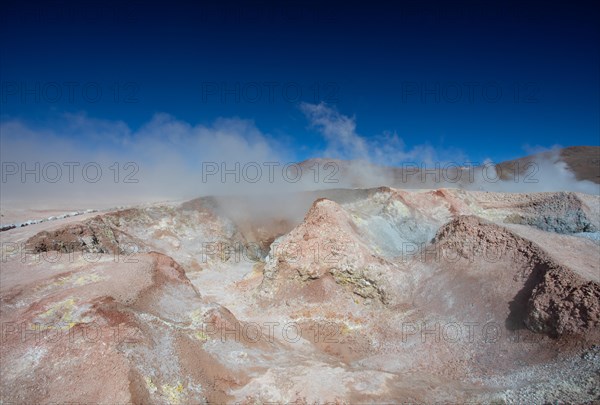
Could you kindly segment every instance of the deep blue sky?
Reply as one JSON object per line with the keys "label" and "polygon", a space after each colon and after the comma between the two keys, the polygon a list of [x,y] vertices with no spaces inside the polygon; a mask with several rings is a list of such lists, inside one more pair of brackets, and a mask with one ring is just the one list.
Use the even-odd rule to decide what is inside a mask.
{"label": "deep blue sky", "polygon": [[[475,160],[491,157],[495,162],[525,154],[522,146],[600,145],[599,62],[598,2],[561,2],[515,3],[483,1],[401,1],[395,7],[372,1],[359,5],[294,2],[254,2],[243,5],[225,2],[147,2],[49,1],[44,2],[6,1],[2,7],[0,26],[2,96],[1,119],[18,118],[43,125],[64,112],[84,112],[94,118],[125,121],[133,130],[149,120],[155,112],[165,112],[191,123],[209,123],[219,116],[253,119],[262,132],[289,136],[306,157],[323,142],[298,108],[298,102],[326,102],[342,113],[356,118],[358,134],[368,137],[391,131],[402,137],[408,147],[426,142],[435,147],[456,147]],[[92,103],[96,87],[83,87],[91,83],[103,92],[100,101]],[[238,94],[222,94],[224,89],[240,85]],[[67,82],[76,84],[72,100],[69,96]],[[35,96],[23,91],[44,85]],[[50,83],[58,83],[62,94],[58,96]],[[275,88],[270,99],[269,86]]]}

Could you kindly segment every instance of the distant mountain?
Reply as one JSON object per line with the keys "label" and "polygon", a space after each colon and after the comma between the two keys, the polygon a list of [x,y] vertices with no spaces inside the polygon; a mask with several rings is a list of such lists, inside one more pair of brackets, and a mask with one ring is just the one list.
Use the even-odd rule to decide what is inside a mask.
{"label": "distant mountain", "polygon": [[499,163],[497,166],[500,170],[501,178],[506,179],[512,178],[517,167],[520,174],[524,173],[527,169],[527,165],[534,161],[549,160],[555,163],[561,161],[566,163],[567,168],[573,172],[578,180],[588,180],[600,184],[600,146],[573,146],[553,151],[549,151]]}
{"label": "distant mountain", "polygon": [[[315,158],[303,161],[299,164],[303,170],[314,170],[316,166],[324,174],[336,172],[338,178],[348,180],[352,186],[359,187],[379,185],[376,178],[385,176],[389,180],[388,185],[399,187],[410,186],[422,186],[427,188],[435,185],[434,176],[430,174],[419,176],[417,166],[407,164],[404,169],[400,167],[384,166],[366,162],[321,158]],[[573,172],[577,180],[586,180],[600,184],[600,146],[573,146],[540,153],[502,162],[496,164],[496,169],[501,179],[506,180],[513,179],[516,171],[522,176],[531,169],[531,164],[545,162],[553,164],[564,162],[569,170]],[[453,167],[445,171],[445,178],[454,178],[458,168]],[[424,182],[417,180],[421,178],[425,178]],[[426,173],[433,173],[429,169]],[[458,182],[465,185],[465,181]],[[469,177],[463,175],[463,179]]]}

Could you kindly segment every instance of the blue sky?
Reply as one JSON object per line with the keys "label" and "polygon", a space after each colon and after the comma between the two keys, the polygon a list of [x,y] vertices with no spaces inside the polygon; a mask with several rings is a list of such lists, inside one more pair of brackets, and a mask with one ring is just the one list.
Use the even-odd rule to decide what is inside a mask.
{"label": "blue sky", "polygon": [[[14,1],[4,5],[0,24],[1,90],[1,119],[3,123],[17,123],[36,133],[48,131],[73,143],[75,150],[104,148],[107,153],[127,152],[127,142],[144,141],[144,128],[162,113],[193,127],[213,127],[220,118],[250,122],[269,142],[290,152],[292,159],[303,159],[337,151],[340,157],[355,157],[356,152],[331,140],[305,106],[321,106],[321,114],[351,120],[354,132],[373,151],[368,157],[394,164],[394,159],[384,159],[383,152],[399,158],[423,159],[419,151],[434,150],[434,160],[458,157],[478,161],[488,158],[497,161],[520,156],[537,147],[600,144],[598,8],[594,3],[527,3],[451,1],[435,2],[407,1],[393,7],[372,1],[361,5],[306,3],[233,2],[165,3],[134,1],[129,3],[52,1],[37,3]],[[16,137],[22,132],[8,132],[3,125],[2,141]],[[169,133],[155,135],[169,139]]]}

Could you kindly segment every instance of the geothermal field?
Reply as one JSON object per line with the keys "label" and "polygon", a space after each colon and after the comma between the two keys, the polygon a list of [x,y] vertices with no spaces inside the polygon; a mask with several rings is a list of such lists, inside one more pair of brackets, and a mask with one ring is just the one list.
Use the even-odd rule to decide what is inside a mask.
{"label": "geothermal field", "polygon": [[[0,234],[2,245],[1,297],[2,347],[2,404],[67,403],[146,404],[238,403],[242,404],[463,403],[596,403],[600,397],[600,196],[581,192],[509,192],[469,190],[462,188],[403,188],[384,185],[370,188],[335,188],[265,196],[201,197],[181,202],[147,203],[124,208],[73,213],[10,228]],[[600,178],[589,165],[572,175],[587,176],[586,186],[597,187]],[[2,215],[23,216],[27,210],[21,207]]]}
{"label": "geothermal field", "polygon": [[0,4],[0,405],[301,405],[600,404],[600,2],[594,1],[415,0],[344,2],[316,0],[169,0],[6,0]]}

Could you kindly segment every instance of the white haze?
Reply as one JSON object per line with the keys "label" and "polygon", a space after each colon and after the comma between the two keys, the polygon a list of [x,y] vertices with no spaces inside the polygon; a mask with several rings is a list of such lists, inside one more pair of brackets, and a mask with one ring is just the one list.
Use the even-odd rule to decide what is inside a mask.
{"label": "white haze", "polygon": [[[251,195],[245,202],[255,207],[248,212],[297,211],[293,204],[273,197],[284,193],[336,188],[376,187],[386,185],[420,188],[460,187],[465,189],[509,192],[570,191],[599,194],[599,185],[577,179],[555,155],[535,162],[540,169],[526,181],[494,181],[494,167],[488,168],[485,177],[480,169],[473,171],[473,182],[465,172],[460,181],[450,181],[443,169],[441,179],[414,174],[403,179],[386,166],[412,168],[424,165],[428,167],[452,167],[446,171],[453,173],[469,159],[459,150],[438,150],[426,144],[407,148],[397,133],[385,133],[379,136],[365,137],[356,132],[356,118],[343,115],[326,104],[300,104],[309,126],[322,135],[326,146],[314,157],[338,159],[327,165],[328,160],[317,160],[303,167],[300,181],[291,181],[296,173],[296,166],[289,166],[287,180],[282,169],[287,163],[299,163],[293,146],[261,131],[253,121],[236,118],[219,118],[210,125],[192,125],[167,114],[157,114],[146,124],[133,132],[125,122],[93,119],[83,114],[66,114],[52,129],[40,128],[18,119],[5,120],[0,123],[2,174],[2,207],[18,205],[41,208],[70,204],[83,208],[166,200],[182,200],[211,195]],[[37,161],[41,168],[53,161],[63,168],[62,178],[54,183],[47,181],[42,174],[39,183],[29,174],[23,183],[20,175],[7,175],[5,166],[13,162],[32,169]],[[230,174],[222,181],[221,175],[203,176],[203,163],[231,169],[239,165],[239,182]],[[102,169],[100,180],[94,183],[84,181],[81,170],[87,162],[96,162]],[[78,162],[73,183],[69,182],[66,162]],[[250,180],[254,179],[257,166],[262,168],[262,175],[257,182],[248,181],[241,172],[246,164]],[[138,183],[126,183],[125,177],[136,165],[140,170],[133,178]],[[119,177],[116,182],[111,167],[117,161],[119,168]],[[269,164],[274,168],[273,177],[269,177]],[[127,170],[124,165],[129,162],[136,164]],[[50,170],[51,178],[56,173]]]}

